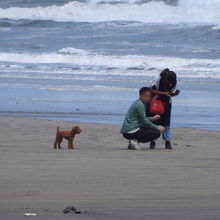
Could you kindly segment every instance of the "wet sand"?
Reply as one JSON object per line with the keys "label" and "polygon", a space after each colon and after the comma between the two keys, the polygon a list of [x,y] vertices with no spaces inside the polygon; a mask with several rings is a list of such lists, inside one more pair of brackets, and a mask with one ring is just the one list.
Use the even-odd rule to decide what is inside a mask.
{"label": "wet sand", "polygon": [[[66,141],[63,142],[61,150],[53,150],[53,143],[57,125],[68,129],[77,123],[9,117],[0,117],[0,124],[1,128],[0,139],[0,219],[5,220],[24,219],[29,218],[24,216],[25,212],[35,212],[38,217],[28,217],[38,219],[94,219],[98,220],[113,219],[145,219],[154,220],[167,219],[171,220],[206,219],[220,219],[220,132],[214,131],[187,129],[174,129],[174,138],[173,142],[174,150],[165,150],[162,141],[158,143],[157,150],[148,150],[147,144],[143,151],[126,151],[127,141],[123,139],[119,133],[120,126],[116,125],[96,124],[80,124],[83,132],[75,138],[76,149],[68,151]],[[82,214],[62,214],[62,210],[67,206],[74,206],[82,212]]]}

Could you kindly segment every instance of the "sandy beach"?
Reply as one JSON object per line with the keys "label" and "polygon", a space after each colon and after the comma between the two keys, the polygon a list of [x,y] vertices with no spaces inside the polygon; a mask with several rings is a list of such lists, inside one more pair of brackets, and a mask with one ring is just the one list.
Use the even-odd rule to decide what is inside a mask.
{"label": "sandy beach", "polygon": [[[147,145],[143,151],[126,151],[127,142],[119,134],[120,125],[92,124],[80,124],[83,132],[75,138],[76,150],[67,150],[67,143],[63,142],[61,150],[53,150],[53,144],[56,125],[68,129],[77,123],[58,121],[54,121],[9,117],[0,117],[1,130],[0,135],[0,219],[23,219],[25,211],[36,213],[38,217],[28,217],[39,219],[146,219],[154,220],[165,219],[220,219],[220,158],[220,132],[214,131],[187,129],[174,129],[174,139],[173,144],[175,149],[171,151],[163,149],[163,143],[159,142],[157,150],[149,150]],[[82,212],[82,214],[63,214],[62,210],[68,206],[74,206]]]}
{"label": "sandy beach", "polygon": [[[201,220],[220,220],[220,54],[220,0],[51,0],[0,0],[0,220],[21,220],[25,219],[48,220]],[[82,133],[76,135],[74,142],[75,149],[68,149],[66,140],[63,140],[61,149],[54,149],[54,142],[58,126],[63,130],[70,130],[77,125],[81,127]],[[138,148],[139,143],[147,139],[153,141],[160,133],[150,129],[142,128],[142,124],[156,129],[150,121],[164,127],[157,127],[163,134],[167,145],[160,137],[154,150],[154,144],[141,144],[142,150],[135,151],[127,150],[128,142],[120,133],[121,127],[127,138],[133,139],[130,143],[130,148]],[[62,212],[68,207],[75,207],[78,211],[66,214]],[[148,120],[149,113],[156,118]],[[64,131],[58,139],[65,134],[74,135]],[[173,139],[169,134],[171,124]],[[34,214],[28,218],[27,213]],[[81,132],[76,127],[75,132]]]}

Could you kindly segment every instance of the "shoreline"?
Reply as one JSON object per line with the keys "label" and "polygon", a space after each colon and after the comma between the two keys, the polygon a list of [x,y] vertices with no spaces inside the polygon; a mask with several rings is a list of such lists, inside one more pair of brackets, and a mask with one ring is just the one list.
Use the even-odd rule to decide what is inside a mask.
{"label": "shoreline", "polygon": [[[114,125],[121,126],[125,115],[119,114],[97,113],[90,113],[70,112],[22,112],[4,111],[0,111],[0,117],[18,118],[42,120],[52,121],[56,121],[71,122],[79,124],[90,124],[109,125]],[[194,127],[195,126],[189,127],[191,126],[176,126],[171,124],[171,128],[174,129],[185,129],[213,131],[220,131],[220,128],[202,128],[198,126],[198,125]],[[85,117],[92,117],[94,116],[107,117],[111,120],[111,124],[110,121],[107,122],[100,119],[95,122],[96,121],[88,121],[88,119],[85,120]],[[121,119],[121,123],[117,120],[113,119],[109,118],[112,117],[120,117]],[[83,118],[77,119],[78,116]]]}
{"label": "shoreline", "polygon": [[[67,150],[67,141],[62,141],[62,150],[54,150],[53,145],[57,124],[62,128],[69,129],[73,126],[73,122],[58,121],[11,117],[0,117],[1,132],[0,137],[0,195],[1,199],[0,208],[0,219],[25,219],[24,212],[35,212],[40,220],[61,219],[92,219],[97,220],[108,219],[127,219],[131,217],[135,219],[151,219],[160,220],[169,219],[173,220],[180,219],[217,219],[220,215],[220,197],[218,193],[220,177],[219,157],[220,153],[219,143],[220,132],[191,129],[184,129],[178,128],[173,130],[173,144],[174,150],[165,150],[163,141],[159,140],[156,150],[148,150],[148,144],[143,145],[146,149],[138,151],[126,151],[127,141],[119,134],[120,125],[80,123],[83,132],[75,137],[76,150]],[[68,206],[74,206],[84,213],[80,215],[62,214],[62,210]]]}

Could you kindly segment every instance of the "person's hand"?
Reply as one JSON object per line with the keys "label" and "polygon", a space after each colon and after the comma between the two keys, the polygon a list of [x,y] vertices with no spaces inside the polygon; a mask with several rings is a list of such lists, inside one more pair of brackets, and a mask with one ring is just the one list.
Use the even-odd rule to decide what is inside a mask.
{"label": "person's hand", "polygon": [[179,95],[180,91],[181,90],[174,90],[172,91],[171,92],[171,96],[175,96]]}
{"label": "person's hand", "polygon": [[158,130],[161,132],[162,132],[166,129],[162,126],[158,126]]}
{"label": "person's hand", "polygon": [[170,93],[168,92],[162,92],[162,96],[163,95],[170,97],[171,97]]}
{"label": "person's hand", "polygon": [[159,120],[160,119],[160,115],[156,115],[152,118],[154,118],[154,120]]}

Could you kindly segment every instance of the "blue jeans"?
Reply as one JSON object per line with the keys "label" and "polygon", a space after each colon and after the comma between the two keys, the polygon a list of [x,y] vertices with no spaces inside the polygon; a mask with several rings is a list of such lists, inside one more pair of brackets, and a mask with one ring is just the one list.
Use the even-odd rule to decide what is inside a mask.
{"label": "blue jeans", "polygon": [[163,140],[168,141],[170,141],[172,137],[171,138],[171,133],[170,126],[165,126],[164,125],[165,129],[162,133]]}

